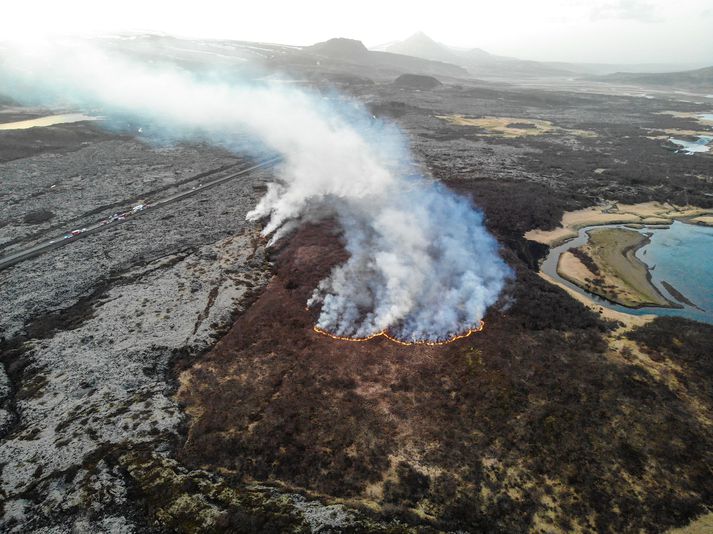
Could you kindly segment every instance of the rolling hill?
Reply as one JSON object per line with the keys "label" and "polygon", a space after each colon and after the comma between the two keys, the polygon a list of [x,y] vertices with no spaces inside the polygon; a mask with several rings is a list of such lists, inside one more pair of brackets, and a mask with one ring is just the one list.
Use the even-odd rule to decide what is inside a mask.
{"label": "rolling hill", "polygon": [[680,72],[652,73],[641,73],[619,72],[607,75],[587,78],[593,80],[614,83],[645,85],[665,87],[677,87],[693,89],[700,89],[713,90],[713,66],[704,68]]}

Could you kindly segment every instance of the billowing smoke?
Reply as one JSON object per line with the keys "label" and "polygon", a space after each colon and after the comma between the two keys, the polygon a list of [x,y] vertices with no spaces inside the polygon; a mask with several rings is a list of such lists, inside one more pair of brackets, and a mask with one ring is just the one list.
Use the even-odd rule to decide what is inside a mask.
{"label": "billowing smoke", "polygon": [[203,139],[242,152],[246,145],[236,139],[253,138],[260,147],[283,155],[274,182],[248,218],[267,219],[264,235],[282,236],[302,220],[332,217],[341,225],[349,258],[317,286],[308,304],[321,307],[317,326],[340,336],[363,337],[385,330],[402,340],[444,340],[478,325],[488,307],[495,303],[511,271],[498,254],[498,244],[484,227],[481,213],[467,200],[457,196],[439,184],[414,173],[407,146],[396,128],[377,120],[356,103],[305,91],[289,85],[200,76],[172,67],[141,64],[82,45],[55,43],[34,53],[6,52],[0,71],[0,92],[14,97],[63,102],[111,117],[135,117],[154,125],[165,139]]}

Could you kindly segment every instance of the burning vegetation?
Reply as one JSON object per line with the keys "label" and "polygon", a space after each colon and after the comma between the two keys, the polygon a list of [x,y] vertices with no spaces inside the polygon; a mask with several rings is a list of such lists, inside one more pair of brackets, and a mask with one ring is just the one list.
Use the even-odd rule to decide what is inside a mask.
{"label": "burning vegetation", "polygon": [[[241,480],[261,480],[309,495],[338,500],[379,517],[442,530],[468,529],[491,532],[526,531],[539,528],[611,532],[636,529],[657,530],[681,523],[701,512],[712,491],[708,467],[713,439],[705,422],[710,405],[696,379],[686,391],[696,402],[672,393],[647,360],[634,358],[631,351],[611,349],[607,326],[560,290],[543,281],[510,252],[506,259],[516,267],[515,302],[507,313],[490,311],[487,330],[440,346],[404,346],[381,335],[362,342],[341,343],[314,331],[314,317],[303,304],[317,282],[346,256],[334,227],[326,223],[306,226],[274,251],[275,277],[218,345],[181,373],[178,398],[192,418],[178,459],[190,466],[215,469]],[[678,320],[676,328],[702,343],[711,327]],[[670,359],[669,369],[675,369],[682,356],[666,347],[655,357]],[[684,366],[678,371],[690,379],[699,368]]]}
{"label": "burning vegetation", "polygon": [[336,340],[358,342],[365,342],[379,337],[383,337],[395,343],[405,346],[421,345],[436,346],[444,345],[468,337],[474,333],[481,332],[485,326],[485,322],[481,321],[478,327],[470,329],[463,333],[441,341],[418,340],[412,341],[407,341],[396,338],[386,331],[382,331],[362,338],[355,338],[335,335],[317,326],[312,328],[316,333],[321,334]]}

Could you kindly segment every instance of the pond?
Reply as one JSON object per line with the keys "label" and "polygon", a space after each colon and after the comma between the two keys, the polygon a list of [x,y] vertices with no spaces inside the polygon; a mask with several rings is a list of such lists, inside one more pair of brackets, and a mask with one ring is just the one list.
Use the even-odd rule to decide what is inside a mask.
{"label": "pond", "polygon": [[[676,221],[668,227],[650,227],[635,230],[650,235],[650,241],[636,252],[636,256],[649,267],[651,282],[661,294],[671,301],[680,304],[681,308],[644,307],[635,309],[616,304],[588,292],[561,277],[557,272],[557,265],[560,255],[567,250],[584,245],[588,240],[588,231],[597,228],[629,228],[624,225],[614,225],[592,226],[580,229],[577,237],[559,246],[552,249],[541,266],[541,271],[563,284],[586,296],[602,306],[622,312],[639,315],[648,314],[679,316],[713,324],[713,228]],[[681,302],[681,295],[690,302]]]}
{"label": "pond", "polygon": [[700,135],[693,141],[675,138],[670,138],[671,142],[682,148],[678,151],[691,155],[689,154],[708,152],[710,149],[709,143],[713,142],[713,136]]}

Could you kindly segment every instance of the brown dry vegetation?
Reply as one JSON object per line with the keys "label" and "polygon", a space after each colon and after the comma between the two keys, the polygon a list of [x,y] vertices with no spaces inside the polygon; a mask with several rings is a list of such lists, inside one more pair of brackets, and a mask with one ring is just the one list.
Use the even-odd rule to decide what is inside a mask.
{"label": "brown dry vegetation", "polygon": [[500,136],[508,138],[512,138],[550,133],[558,133],[586,137],[596,137],[596,133],[589,131],[562,128],[555,125],[550,121],[516,117],[493,117],[489,116],[477,118],[471,118],[456,114],[436,117],[456,126],[471,126],[483,131],[483,136]]}
{"label": "brown dry vegetation", "polygon": [[[382,338],[362,343],[335,341],[312,332],[314,316],[303,307],[314,285],[345,255],[331,225],[303,227],[275,256],[276,274],[267,288],[216,347],[183,373],[178,398],[192,416],[179,459],[189,465],[216,468],[245,480],[268,481],[354,504],[386,518],[398,517],[411,523],[478,532],[514,532],[549,528],[607,532],[656,531],[685,523],[713,501],[711,466],[713,445],[709,414],[694,413],[694,406],[710,406],[710,374],[699,376],[701,362],[682,367],[676,391],[637,361],[610,357],[607,325],[560,289],[544,282],[508,249],[504,255],[517,270],[518,280],[510,292],[515,302],[509,310],[490,312],[484,333],[441,347],[402,347]],[[712,334],[710,327],[695,325],[701,336]],[[664,343],[655,345],[665,352],[675,348]],[[708,351],[688,358],[711,358]]]}

